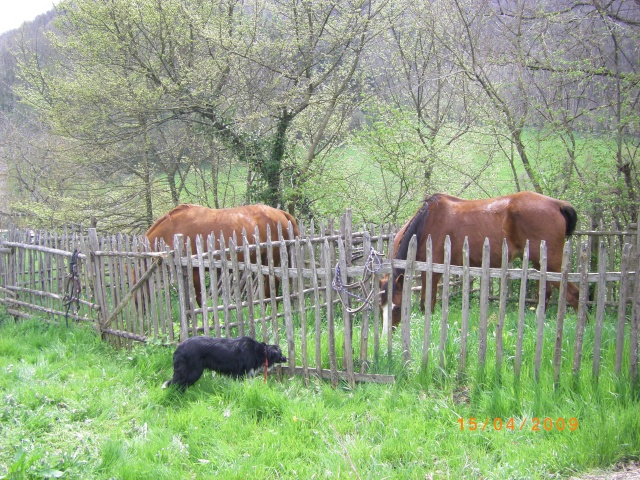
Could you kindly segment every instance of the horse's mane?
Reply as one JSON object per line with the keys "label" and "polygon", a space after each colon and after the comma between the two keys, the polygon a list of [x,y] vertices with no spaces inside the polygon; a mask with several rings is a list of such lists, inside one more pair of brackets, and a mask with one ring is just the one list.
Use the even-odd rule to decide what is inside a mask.
{"label": "horse's mane", "polygon": [[[431,205],[433,203],[437,203],[442,194],[436,194],[425,198],[422,205],[409,222],[396,251],[394,258],[401,260],[406,260],[409,244],[412,237],[415,233],[419,242],[423,234]],[[401,275],[402,271],[400,268],[394,268],[390,280],[384,284],[381,294],[381,304],[386,304],[388,299],[389,283],[395,283],[395,280]]]}
{"label": "horse's mane", "polygon": [[397,250],[395,258],[402,260],[405,260],[407,256],[409,244],[412,236],[415,234],[419,242],[421,240],[430,210],[431,204],[436,203],[442,194],[435,194],[424,199],[423,204],[414,215],[410,221],[404,233]]}

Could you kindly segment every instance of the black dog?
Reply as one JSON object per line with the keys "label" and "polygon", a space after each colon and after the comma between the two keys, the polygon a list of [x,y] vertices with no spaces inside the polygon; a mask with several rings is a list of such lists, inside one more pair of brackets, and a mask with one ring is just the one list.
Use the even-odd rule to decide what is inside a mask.
{"label": "black dog", "polygon": [[275,345],[268,345],[248,337],[232,338],[217,338],[202,336],[189,338],[178,345],[173,357],[174,374],[172,379],[163,384],[163,388],[175,383],[183,392],[188,386],[193,385],[201,376],[205,368],[237,378],[246,375],[251,377],[265,367],[270,371],[275,364],[287,362],[287,358],[283,355],[279,346]]}

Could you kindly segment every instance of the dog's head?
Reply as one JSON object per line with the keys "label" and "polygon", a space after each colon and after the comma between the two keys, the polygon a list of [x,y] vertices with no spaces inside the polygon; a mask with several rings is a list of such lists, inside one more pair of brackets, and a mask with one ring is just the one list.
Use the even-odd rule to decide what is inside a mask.
{"label": "dog's head", "polygon": [[268,361],[269,368],[270,366],[280,363],[284,363],[287,362],[287,358],[283,354],[279,346],[277,345],[266,345],[266,354]]}

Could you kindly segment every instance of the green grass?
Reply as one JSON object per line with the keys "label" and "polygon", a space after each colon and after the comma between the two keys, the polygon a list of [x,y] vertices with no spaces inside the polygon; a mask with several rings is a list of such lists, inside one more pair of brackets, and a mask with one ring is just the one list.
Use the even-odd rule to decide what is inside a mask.
{"label": "green grass", "polygon": [[[507,367],[500,383],[490,371],[481,383],[472,375],[461,385],[450,379],[438,382],[435,366],[425,372],[412,365],[394,385],[359,384],[353,390],[344,384],[333,390],[327,382],[313,380],[307,387],[300,377],[278,380],[272,375],[266,384],[260,378],[238,381],[206,375],[183,395],[172,389],[161,390],[161,383],[171,376],[172,350],[156,345],[139,346],[131,351],[115,351],[88,327],[44,323],[38,320],[15,322],[0,312],[0,478],[119,478],[126,479],[231,478],[426,478],[543,478],[567,476],[637,458],[640,452],[640,403],[629,391],[606,376],[597,384],[583,374],[577,385],[566,382],[556,391],[546,382],[534,383],[527,369],[519,382],[514,380]],[[547,430],[532,431],[532,417],[580,421],[577,430]],[[514,419],[515,428],[494,429],[493,418]],[[455,333],[448,348],[448,361],[455,365]],[[418,311],[414,313],[415,329],[421,328]],[[471,418],[476,418],[480,427],[470,431]],[[451,332],[456,332],[457,319],[451,318]],[[470,371],[475,371],[471,354]],[[412,348],[419,350],[419,339]]]}

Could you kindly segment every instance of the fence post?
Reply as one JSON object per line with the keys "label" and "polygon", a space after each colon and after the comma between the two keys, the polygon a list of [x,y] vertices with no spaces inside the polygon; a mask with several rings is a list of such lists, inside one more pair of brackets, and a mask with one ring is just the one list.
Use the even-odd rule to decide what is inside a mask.
{"label": "fence post", "polygon": [[218,274],[218,270],[215,264],[215,233],[211,232],[207,238],[207,258],[209,262],[210,288],[210,296],[212,299],[212,304],[213,310],[212,310],[214,326],[213,327],[215,336],[220,338],[221,332],[220,326],[219,309]]}
{"label": "fence post", "polygon": [[228,263],[225,240],[224,235],[221,230],[219,238],[219,245],[221,261],[221,275],[220,275],[222,283],[223,299],[223,314],[225,333],[225,335],[228,339],[231,335],[230,328],[230,309],[231,287],[231,282]]}
{"label": "fence post", "polygon": [[599,244],[598,257],[598,273],[597,294],[596,317],[596,322],[594,335],[593,356],[593,362],[592,375],[598,381],[600,366],[601,346],[602,332],[605,312],[606,292],[606,277],[607,259],[605,242],[602,239]]}
{"label": "fence post", "polygon": [[589,286],[588,278],[590,250],[590,243],[586,241],[582,244],[580,253],[581,271],[578,317],[576,328],[576,335],[574,351],[574,358],[572,370],[574,381],[577,379],[580,369],[582,354],[582,348],[585,326],[587,318],[587,305]]}
{"label": "fence post", "polygon": [[417,238],[414,234],[410,240],[406,260],[404,276],[401,311],[401,331],[402,353],[403,364],[406,366],[411,361],[410,340],[410,320],[413,280],[415,269],[415,262],[417,246]]}
{"label": "fence post", "polygon": [[484,373],[486,362],[487,340],[488,308],[490,285],[490,246],[489,239],[485,238],[483,246],[482,265],[482,271],[480,285],[480,297],[479,340],[478,342],[479,346],[478,360],[480,369],[480,378],[484,379]]}
{"label": "fence post", "polygon": [[205,282],[206,274],[205,275],[204,259],[205,251],[203,243],[204,239],[199,233],[196,237],[196,251],[198,263],[198,268],[200,287],[200,302],[202,309],[202,318],[204,335],[209,336],[210,332],[209,320],[207,308],[208,303],[207,296],[207,290]]}
{"label": "fence post", "polygon": [[291,299],[290,290],[288,250],[283,237],[281,225],[278,223],[278,235],[281,270],[282,299],[284,310],[285,328],[287,337],[289,361],[290,375],[295,375],[295,364],[296,360],[295,355],[295,344],[293,323],[291,307]]}
{"label": "fence post", "polygon": [[[344,345],[343,352],[343,366],[347,371],[347,379],[352,389],[355,385],[355,381],[353,361],[353,349],[352,334],[353,330],[352,321],[352,315],[349,311],[350,302],[349,301],[349,296],[346,292],[340,291],[338,293],[342,300],[343,332]],[[347,286],[348,282],[346,254],[346,248],[341,237],[338,238],[340,275],[342,284]]]}
{"label": "fence post", "polygon": [[236,315],[236,323],[239,336],[244,336],[244,318],[241,291],[241,279],[238,262],[237,253],[238,242],[235,230],[229,240],[229,252],[231,264],[233,284],[233,291]]}
{"label": "fence post", "polygon": [[307,352],[307,329],[306,306],[304,291],[304,277],[303,275],[304,259],[303,251],[301,246],[300,237],[295,237],[295,262],[297,273],[298,306],[300,318],[301,336],[301,352],[303,368],[303,377],[305,385],[309,385],[308,359]]}
{"label": "fence post", "polygon": [[527,239],[522,259],[522,272],[520,289],[519,302],[518,327],[518,333],[514,368],[515,378],[519,380],[521,367],[524,331],[524,327],[526,310],[526,297],[529,257],[529,242]]}
{"label": "fence post", "polygon": [[632,247],[630,244],[625,244],[623,250],[621,262],[621,277],[619,285],[618,313],[616,335],[616,347],[615,374],[619,376],[621,369],[623,352],[624,348],[624,334],[626,318],[627,297],[629,280],[630,258]]}
{"label": "fence post", "polygon": [[499,312],[499,316],[495,331],[496,337],[496,370],[499,376],[501,376],[501,372],[503,357],[503,331],[506,314],[506,308],[508,288],[508,245],[505,237],[502,244],[501,272],[500,281]]}
{"label": "fence post", "polygon": [[634,302],[633,301],[632,315],[630,325],[630,376],[631,382],[634,388],[638,385],[638,364],[639,360],[638,341],[638,332],[640,321],[640,208],[638,214],[638,221],[636,225],[636,238],[635,261],[635,292],[633,296]]}
{"label": "fence post", "polygon": [[539,378],[544,337],[544,323],[545,319],[547,287],[546,283],[547,265],[547,248],[546,241],[542,239],[540,246],[540,274],[537,312],[537,331],[536,346],[534,368],[534,373],[535,381],[538,382]]}
{"label": "fence post", "polygon": [[468,332],[470,293],[470,258],[469,245],[468,236],[465,236],[462,255],[463,270],[462,285],[462,312],[461,325],[460,352],[458,372],[458,380],[461,381],[466,368]]}
{"label": "fence post", "polygon": [[[247,307],[247,322],[249,330],[249,336],[255,340],[256,336],[254,302],[253,292],[254,294],[254,287],[253,274],[251,266],[251,256],[249,243],[246,230],[243,227],[242,234],[242,239],[243,257],[244,269],[243,276],[245,279],[245,287]],[[257,256],[257,251],[256,254],[256,265],[258,265]],[[261,275],[258,270],[258,276]]]}
{"label": "fence post", "polygon": [[180,343],[188,338],[188,329],[187,306],[188,301],[184,281],[184,275],[182,263],[182,251],[184,243],[183,236],[182,234],[176,234],[174,237],[173,242],[175,253],[174,258],[177,284],[178,288],[178,296],[180,319]]}
{"label": "fence post", "polygon": [[310,238],[307,236],[306,243],[306,247],[309,253],[311,273],[311,281],[314,297],[315,321],[315,349],[316,371],[318,378],[322,378],[322,362],[321,341],[322,333],[321,326],[322,322],[320,306],[320,299],[318,275],[315,256],[315,250]]}
{"label": "fence post", "polygon": [[99,244],[96,229],[94,228],[88,229],[89,251],[89,261],[92,267],[94,283],[94,293],[96,301],[100,308],[97,317],[96,328],[99,334],[102,336],[101,326],[107,317],[107,307],[105,299],[105,295],[104,286],[102,282],[102,276],[101,259],[95,255],[95,252],[99,250]]}
{"label": "fence post", "polygon": [[431,325],[432,316],[433,274],[433,252],[431,235],[429,233],[426,243],[426,263],[425,282],[424,286],[425,292],[425,316],[424,331],[422,351],[422,368],[426,370],[428,363],[429,351],[430,347]]}
{"label": "fence post", "polygon": [[445,366],[445,354],[447,334],[448,324],[449,300],[450,265],[451,263],[451,241],[449,235],[445,236],[444,251],[444,273],[442,279],[442,310],[440,332],[440,342],[439,346],[440,352],[440,365],[442,372],[444,372]]}
{"label": "fence post", "polygon": [[258,296],[263,342],[268,343],[269,339],[266,323],[265,287],[262,259],[262,254],[260,244],[260,235],[258,226],[256,225],[254,232],[254,242],[256,250],[255,253],[255,258],[257,269],[257,276],[256,276]]}
{"label": "fence post", "polygon": [[[369,308],[365,308],[362,312],[361,319],[361,330],[360,353],[360,372],[365,373],[367,369],[368,347],[369,332],[370,312]],[[369,232],[365,230],[363,233],[363,250],[365,261],[363,273],[363,279],[366,274],[368,256],[371,251],[371,241]],[[371,308],[376,308],[376,301],[377,297],[375,289],[376,279],[375,275],[371,272],[372,284],[372,290],[373,294],[371,298]],[[374,268],[372,264],[371,269]]]}
{"label": "fence post", "polygon": [[567,289],[570,260],[572,253],[572,242],[569,240],[565,242],[563,253],[561,272],[561,281],[559,287],[557,321],[553,363],[554,367],[554,389],[558,389],[560,382],[560,376],[562,357],[562,351],[563,329],[564,321],[566,314],[566,293]]}
{"label": "fence post", "polygon": [[338,384],[337,363],[335,347],[335,327],[333,303],[332,274],[332,266],[330,250],[328,239],[325,236],[324,245],[324,251],[322,256],[324,260],[325,280],[325,290],[327,310],[328,336],[328,345],[330,369],[330,375],[332,387],[336,388]]}

